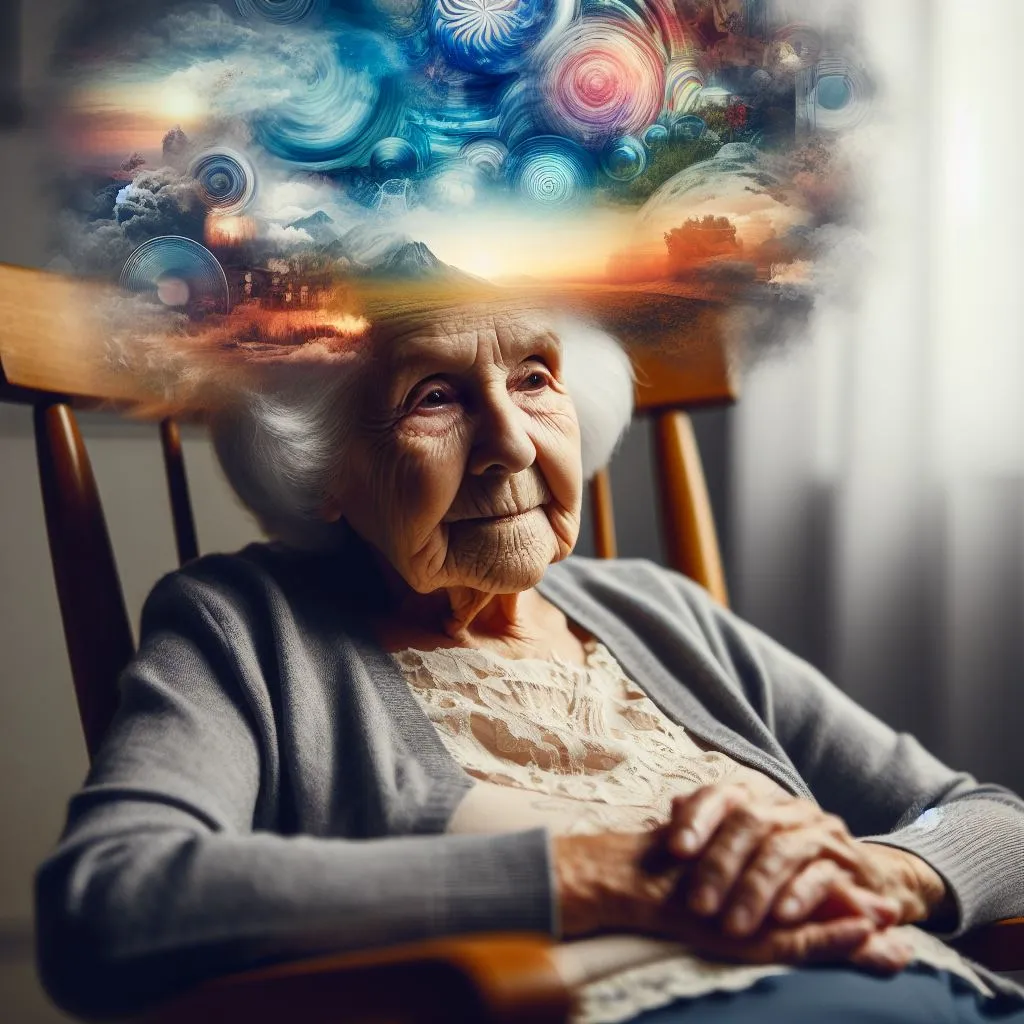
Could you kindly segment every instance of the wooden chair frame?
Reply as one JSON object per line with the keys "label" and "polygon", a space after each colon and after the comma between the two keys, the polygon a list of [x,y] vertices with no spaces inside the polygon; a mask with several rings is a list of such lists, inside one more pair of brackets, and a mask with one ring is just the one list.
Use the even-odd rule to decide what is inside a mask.
{"label": "wooden chair frame", "polygon": [[[51,275],[0,266],[0,401],[32,404],[41,488],[59,603],[87,749],[92,758],[116,707],[116,678],[133,653],[132,635],[96,483],[74,415],[74,407],[131,400],[131,391],[82,369],[82,332],[56,348],[38,346],[39,337],[60,337],[68,304],[82,303],[79,286]],[[167,1024],[186,1019],[195,1024],[243,1017],[250,1024],[294,1019],[300,1005],[303,1024],[337,1021],[340,1007],[350,1021],[431,1024],[435,1021],[565,1022],[574,998],[558,970],[549,939],[541,936],[501,935],[439,940],[355,954],[319,958],[247,972],[205,984],[139,1018],[150,1024]],[[656,466],[661,467],[659,505],[670,564],[700,582],[724,605],[727,594],[711,508],[688,408],[734,401],[738,392],[734,367],[724,347],[706,344],[671,356],[651,350],[636,349],[638,414],[653,416]],[[165,419],[159,428],[179,562],[195,557],[198,550],[178,427]],[[958,947],[998,971],[1024,968],[1024,918],[979,929],[959,942]],[[614,519],[608,473],[602,470],[590,485],[596,551],[601,558],[615,556]],[[107,649],[99,653],[92,641],[97,634],[108,637]]]}

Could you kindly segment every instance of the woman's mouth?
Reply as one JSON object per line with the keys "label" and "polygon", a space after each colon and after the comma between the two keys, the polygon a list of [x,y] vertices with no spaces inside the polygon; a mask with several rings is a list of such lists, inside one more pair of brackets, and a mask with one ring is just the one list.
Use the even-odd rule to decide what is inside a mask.
{"label": "woman's mouth", "polygon": [[493,516],[469,517],[454,521],[448,525],[464,524],[487,525],[504,525],[526,517],[532,513],[543,509],[542,504],[525,510]]}

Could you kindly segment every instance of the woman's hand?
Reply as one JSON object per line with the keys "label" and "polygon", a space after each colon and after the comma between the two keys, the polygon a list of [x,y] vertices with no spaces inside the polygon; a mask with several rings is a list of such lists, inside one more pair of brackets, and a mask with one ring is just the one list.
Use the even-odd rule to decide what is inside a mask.
{"label": "woman's hand", "polygon": [[705,787],[674,801],[668,839],[669,851],[691,866],[688,906],[696,915],[722,917],[724,929],[736,938],[754,934],[768,918],[786,925],[806,920],[828,902],[846,903],[850,912],[872,912],[864,900],[864,892],[875,895],[874,912],[890,915],[889,924],[924,920],[945,906],[947,888],[939,875],[920,858],[899,849],[854,840],[841,818],[823,811],[811,801],[792,797],[768,803],[741,785],[720,784]]}
{"label": "woman's hand", "polygon": [[718,922],[693,913],[687,905],[689,868],[672,856],[667,844],[670,832],[666,827],[650,833],[557,837],[553,841],[563,935],[573,937],[605,931],[625,931],[658,936],[685,943],[698,952],[714,958],[752,963],[850,962],[886,973],[901,970],[913,956],[905,941],[885,928],[893,915],[877,914],[878,897],[859,888],[834,867],[834,896],[821,902],[817,913],[790,925],[771,921],[745,937],[727,934]]}

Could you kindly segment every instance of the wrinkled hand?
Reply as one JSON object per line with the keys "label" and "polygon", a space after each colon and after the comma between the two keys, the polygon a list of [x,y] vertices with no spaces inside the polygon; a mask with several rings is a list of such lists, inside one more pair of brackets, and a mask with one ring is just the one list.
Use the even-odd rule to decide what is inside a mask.
{"label": "wrinkled hand", "polygon": [[668,827],[648,833],[555,837],[554,856],[563,935],[572,937],[605,931],[632,932],[663,937],[684,943],[699,953],[719,959],[751,963],[848,962],[887,973],[902,969],[910,960],[913,952],[901,937],[886,928],[894,914],[879,911],[880,898],[845,879],[837,886],[844,896],[831,895],[820,902],[816,912],[797,922],[766,921],[751,934],[740,936],[723,931],[719,921],[694,913],[688,905],[690,867],[673,856],[667,846]]}
{"label": "wrinkled hand", "polygon": [[721,917],[725,931],[738,938],[756,933],[768,919],[787,925],[803,921],[823,911],[834,913],[842,904],[848,913],[872,915],[880,924],[905,923],[923,920],[943,905],[947,890],[940,876],[922,860],[902,850],[855,840],[842,820],[804,799],[787,797],[771,803],[736,783],[707,786],[674,801],[667,842],[670,852],[691,866],[688,906],[696,915]]}

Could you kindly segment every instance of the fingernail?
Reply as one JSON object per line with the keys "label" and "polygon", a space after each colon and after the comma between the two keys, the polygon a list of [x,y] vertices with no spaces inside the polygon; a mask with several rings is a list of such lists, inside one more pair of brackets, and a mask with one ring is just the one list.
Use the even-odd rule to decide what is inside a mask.
{"label": "fingernail", "polygon": [[800,911],[800,901],[794,897],[788,897],[779,905],[779,912],[782,917],[787,918],[795,917]]}
{"label": "fingernail", "polygon": [[718,893],[710,886],[702,886],[695,894],[691,901],[691,906],[694,911],[701,914],[710,914],[715,912],[718,908]]}
{"label": "fingernail", "polygon": [[697,850],[699,841],[697,834],[691,829],[684,829],[679,836],[679,845],[683,852],[691,853]]}

